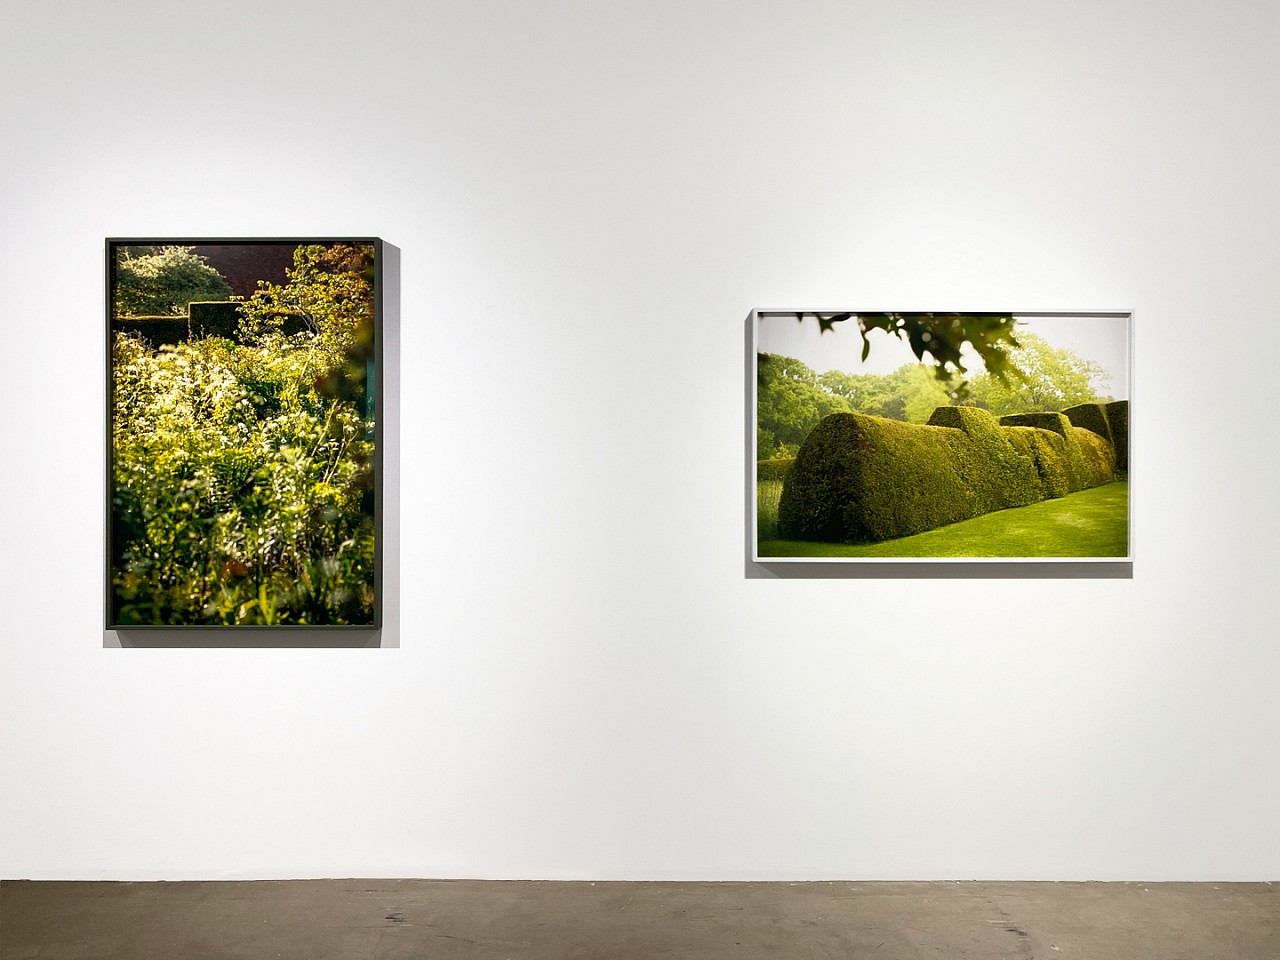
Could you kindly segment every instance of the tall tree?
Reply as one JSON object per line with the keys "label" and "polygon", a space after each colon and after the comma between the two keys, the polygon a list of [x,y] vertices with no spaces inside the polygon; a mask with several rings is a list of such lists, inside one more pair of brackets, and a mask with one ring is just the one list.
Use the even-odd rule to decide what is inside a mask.
{"label": "tall tree", "polygon": [[314,386],[322,393],[342,399],[367,399],[368,362],[374,358],[375,307],[374,302],[375,248],[369,244],[336,243],[331,245],[302,245],[295,250],[293,267],[286,270],[287,282],[283,284],[260,282],[260,288],[241,306],[243,332],[251,339],[264,340],[280,334],[285,316],[301,316],[314,338],[312,355],[327,354],[328,360]]}
{"label": "tall tree", "polygon": [[972,379],[970,401],[980,406],[984,406],[997,416],[1011,413],[1057,411],[1082,403],[1097,402],[1108,399],[1094,384],[1105,385],[1110,377],[1100,365],[1064,348],[1054,348],[1037,335],[1023,334],[1019,336],[1019,347],[1010,352],[1009,359],[1010,370],[1004,383],[987,373]]}
{"label": "tall tree", "polygon": [[189,246],[131,247],[116,247],[116,260],[113,278],[113,311],[116,316],[185,316],[190,301],[227,300],[232,290],[222,276]]}
{"label": "tall tree", "polygon": [[761,457],[794,454],[819,420],[831,413],[850,411],[850,405],[846,400],[823,389],[811,368],[796,359],[769,354],[759,354],[757,358],[758,396],[757,424],[758,452]]}

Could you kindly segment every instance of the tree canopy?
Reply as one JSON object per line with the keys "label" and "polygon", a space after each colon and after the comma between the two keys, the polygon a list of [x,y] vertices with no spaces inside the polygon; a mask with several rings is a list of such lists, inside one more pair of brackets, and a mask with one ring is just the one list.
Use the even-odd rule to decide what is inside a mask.
{"label": "tree canopy", "polygon": [[820,419],[834,412],[852,412],[916,423],[926,423],[936,408],[960,403],[989,409],[994,415],[1061,410],[1082,403],[1110,400],[1096,390],[1093,383],[1107,379],[1101,366],[1069,350],[1052,347],[1038,335],[1020,334],[1018,346],[1006,352],[1003,363],[1004,379],[987,372],[973,378],[963,399],[927,365],[907,363],[888,374],[863,374],[832,370],[819,374],[797,359],[770,354],[757,354],[757,448],[760,459],[793,456]]}
{"label": "tree canopy", "polygon": [[963,376],[967,371],[962,361],[962,351],[967,344],[977,353],[987,373],[1002,381],[1006,374],[1009,350],[1019,345],[1014,336],[1015,318],[1008,313],[945,313],[933,312],[911,313],[846,313],[833,314],[797,313],[795,318],[802,323],[806,316],[814,316],[818,321],[821,334],[834,330],[834,324],[855,320],[863,342],[861,360],[866,361],[872,348],[868,333],[879,330],[907,341],[918,360],[928,365],[939,382],[946,384],[953,399],[965,399],[969,387]]}
{"label": "tree canopy", "polygon": [[1067,349],[1053,347],[1042,338],[1032,334],[1021,334],[1019,340],[1019,346],[1009,353],[1007,375],[1003,380],[986,373],[975,377],[970,385],[969,402],[985,407],[998,416],[1015,413],[1059,411],[1082,403],[1107,401],[1112,398],[1099,393],[1093,383],[1108,383],[1109,377],[1099,363],[1086,359]]}
{"label": "tree canopy", "polygon": [[184,316],[191,301],[226,300],[231,294],[231,287],[205,257],[195,254],[192,246],[116,247],[116,258],[113,282],[113,313],[117,316]]}
{"label": "tree canopy", "polygon": [[242,303],[243,329],[250,339],[262,342],[279,335],[285,316],[301,316],[314,337],[309,346],[310,354],[328,356],[314,387],[326,395],[356,400],[365,397],[366,362],[374,356],[374,249],[371,244],[338,244],[328,245],[302,245],[295,250],[293,267],[286,271],[287,282],[281,285],[260,281],[258,291]]}
{"label": "tree canopy", "polygon": [[921,423],[926,421],[936,407],[951,403],[949,392],[924,365],[908,363],[889,374],[856,374],[832,370],[819,375],[800,360],[771,354],[759,354],[757,358],[758,395],[758,451],[761,458],[793,455],[816,424],[831,412],[854,412]]}

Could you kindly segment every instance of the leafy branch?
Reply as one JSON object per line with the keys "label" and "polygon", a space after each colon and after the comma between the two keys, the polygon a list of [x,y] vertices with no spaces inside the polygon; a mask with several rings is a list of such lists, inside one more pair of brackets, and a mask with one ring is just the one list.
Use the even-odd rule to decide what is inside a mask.
{"label": "leafy branch", "polygon": [[960,400],[968,395],[968,384],[963,378],[967,371],[962,361],[962,349],[968,343],[980,357],[987,372],[1004,384],[1012,368],[1008,351],[1020,346],[1014,336],[1015,318],[1009,313],[857,313],[851,312],[828,314],[802,312],[794,314],[801,323],[807,315],[818,319],[821,334],[833,330],[835,324],[855,320],[863,342],[861,357],[864,363],[872,350],[868,333],[879,330],[907,341],[918,360],[923,363],[927,353],[937,380],[947,385],[953,396]]}

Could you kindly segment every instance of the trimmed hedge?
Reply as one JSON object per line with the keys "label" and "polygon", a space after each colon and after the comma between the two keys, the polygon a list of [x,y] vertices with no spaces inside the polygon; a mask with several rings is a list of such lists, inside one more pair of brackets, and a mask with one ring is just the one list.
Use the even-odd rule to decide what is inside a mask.
{"label": "trimmed hedge", "polygon": [[1060,436],[1042,429],[1026,426],[1002,426],[1012,446],[1023,456],[1030,458],[1037,472],[1044,499],[1060,498],[1071,492],[1065,453],[1065,440]]}
{"label": "trimmed hedge", "polygon": [[1074,426],[1090,430],[1110,442],[1114,443],[1113,433],[1109,423],[1106,409],[1102,404],[1092,403],[1087,403],[1071,407],[1063,411]]}
{"label": "trimmed hedge", "polygon": [[136,334],[154,350],[163,345],[174,345],[187,341],[190,337],[187,317],[181,316],[131,316],[127,317],[113,317],[112,322],[112,329],[119,332]]}
{"label": "trimmed hedge", "polygon": [[1128,469],[1129,437],[1128,424],[1128,400],[1118,400],[1105,405],[1108,420],[1111,426],[1116,457],[1116,469],[1121,472],[1127,473]]}
{"label": "trimmed hedge", "polygon": [[1052,431],[1065,438],[1071,425],[1063,414],[1054,412],[1038,412],[1008,415],[1001,417],[999,423],[1004,426],[1020,426],[1033,427]]}
{"label": "trimmed hedge", "polygon": [[1073,425],[1064,413],[1033,413],[1004,416],[999,421],[1005,428],[1030,426],[1056,434],[1059,440],[1049,440],[1059,452],[1067,483],[1067,492],[1075,492],[1114,480],[1115,454],[1110,442],[1091,430]]}
{"label": "trimmed hedge", "polygon": [[[240,329],[240,301],[193,301],[188,305],[188,316],[120,316],[112,318],[112,328],[121,332],[138,334],[153,349],[166,345],[174,345],[191,340],[214,336],[244,342]],[[280,329],[287,336],[309,329],[305,316],[297,311],[279,311],[272,316],[280,321]]]}
{"label": "trimmed hedge", "polygon": [[989,412],[975,407],[937,407],[927,426],[850,413],[833,414],[820,421],[803,444],[784,483],[779,509],[780,534],[785,538],[837,542],[873,542],[907,536],[997,510],[1029,504],[1112,481],[1115,459],[1111,444],[1090,430],[1073,426],[1063,414],[1028,414],[996,420]]}
{"label": "trimmed hedge", "polygon": [[1041,482],[1033,461],[1015,448],[995,417],[985,410],[975,407],[946,406],[936,408],[928,425],[957,428],[968,437],[968,442],[954,442],[957,467],[961,478],[970,492],[976,511],[973,515],[1013,506],[1023,506],[1044,499]]}
{"label": "trimmed hedge", "polygon": [[236,339],[241,318],[240,303],[233,301],[196,301],[188,304],[188,316],[192,339],[199,339],[210,336],[214,336],[229,339]]}
{"label": "trimmed hedge", "polygon": [[1079,490],[1102,485],[1115,480],[1116,462],[1116,454],[1112,444],[1091,431],[1081,428],[1075,428],[1076,440],[1083,459],[1083,475]]}
{"label": "trimmed hedge", "polygon": [[794,457],[788,458],[778,458],[757,461],[757,482],[774,481],[784,481],[795,461]]}
{"label": "trimmed hedge", "polygon": [[970,512],[953,462],[951,430],[940,427],[924,427],[852,413],[836,413],[822,419],[807,437],[785,482],[779,507],[779,528],[784,538],[835,542],[881,540],[917,532],[976,515]]}

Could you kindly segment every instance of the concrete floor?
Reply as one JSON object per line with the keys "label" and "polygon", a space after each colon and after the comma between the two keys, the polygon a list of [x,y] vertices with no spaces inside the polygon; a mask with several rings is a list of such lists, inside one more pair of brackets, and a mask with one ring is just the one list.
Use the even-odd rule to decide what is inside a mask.
{"label": "concrete floor", "polygon": [[0,885],[0,956],[1,960],[120,958],[143,960],[200,960],[204,958],[410,960],[582,960],[810,958],[869,958],[899,960],[980,958],[1124,960],[1275,960],[1280,957],[1280,884],[1136,884],[977,882],[668,883],[664,882],[342,881],[130,883],[6,882]]}

